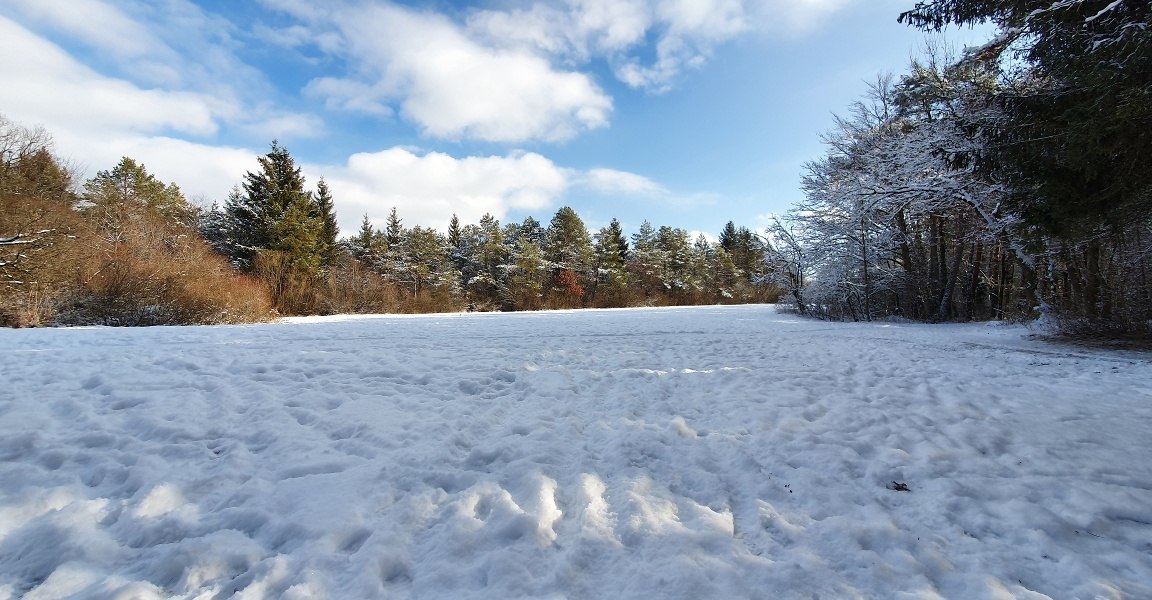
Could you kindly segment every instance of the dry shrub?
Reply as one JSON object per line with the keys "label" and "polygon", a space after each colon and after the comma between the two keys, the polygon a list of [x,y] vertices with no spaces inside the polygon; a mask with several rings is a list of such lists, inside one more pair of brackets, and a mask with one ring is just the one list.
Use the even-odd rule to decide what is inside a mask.
{"label": "dry shrub", "polygon": [[223,258],[217,255],[188,227],[144,215],[136,215],[115,231],[100,230],[90,242],[99,248],[99,253],[79,270],[69,291],[60,301],[59,324],[96,324],[126,326],[209,324],[264,321],[274,315],[266,288],[255,280],[238,275]]}
{"label": "dry shrub", "polygon": [[328,314],[379,314],[388,312],[399,302],[402,295],[393,284],[387,281],[380,275],[364,267],[361,262],[349,256],[344,255],[330,268],[324,283],[324,295],[320,312]]}
{"label": "dry shrub", "polygon": [[284,252],[268,250],[261,250],[255,257],[253,263],[253,271],[257,278],[267,285],[273,306],[280,314],[295,315],[307,315],[320,313],[324,303],[322,279],[312,273],[298,267],[293,261],[290,255]]}
{"label": "dry shrub", "polygon": [[57,299],[74,281],[75,275],[91,254],[91,249],[84,246],[82,240],[89,238],[90,230],[71,208],[69,202],[55,199],[10,196],[0,199],[0,237],[9,241],[0,247],[0,326],[17,327],[32,327],[50,324],[54,318]]}

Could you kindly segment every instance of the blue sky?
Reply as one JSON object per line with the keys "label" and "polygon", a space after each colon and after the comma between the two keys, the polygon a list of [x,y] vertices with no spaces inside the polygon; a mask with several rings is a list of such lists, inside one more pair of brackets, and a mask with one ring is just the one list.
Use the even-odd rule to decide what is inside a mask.
{"label": "blue sky", "polygon": [[[506,222],[532,215],[546,224],[559,206],[572,205],[593,230],[617,216],[630,232],[643,220],[715,235],[728,220],[757,229],[800,198],[798,184],[803,163],[821,156],[820,134],[865,90],[865,81],[884,71],[901,72],[925,36],[895,21],[913,0],[492,0],[479,2],[352,0],[67,0],[6,0],[0,6],[0,82],[0,114],[23,125],[43,125],[56,139],[57,151],[88,176],[128,155],[199,202],[222,201],[276,138],[296,156],[311,185],[322,175],[333,190],[341,226],[350,233],[365,213],[380,226],[394,205],[406,224],[444,227],[453,212],[468,224],[488,211]],[[947,41],[959,47],[986,39],[986,30],[949,31]]]}

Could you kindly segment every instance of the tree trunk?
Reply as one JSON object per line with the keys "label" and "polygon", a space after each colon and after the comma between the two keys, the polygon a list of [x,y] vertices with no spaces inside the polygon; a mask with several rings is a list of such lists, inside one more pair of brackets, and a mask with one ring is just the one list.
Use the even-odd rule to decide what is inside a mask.
{"label": "tree trunk", "polygon": [[965,291],[962,305],[965,313],[962,317],[966,320],[973,320],[976,309],[976,297],[979,286],[983,248],[982,242],[978,240],[973,244],[970,274]]}
{"label": "tree trunk", "polygon": [[1083,308],[1084,314],[1091,318],[1099,317],[1100,288],[1101,284],[1100,263],[1100,243],[1094,239],[1085,250],[1085,275],[1084,304]]}
{"label": "tree trunk", "polygon": [[[904,296],[898,305],[903,306],[916,307],[916,293],[915,280],[911,250],[908,240],[908,228],[904,209],[902,208],[896,213],[896,223],[901,237],[899,248],[904,275]],[[914,319],[919,316],[915,314],[906,315]]]}
{"label": "tree trunk", "polygon": [[964,245],[958,245],[955,254],[948,279],[938,305],[938,315],[941,320],[948,320],[952,315],[952,298],[954,294],[957,281],[959,279],[960,267],[964,251]]}

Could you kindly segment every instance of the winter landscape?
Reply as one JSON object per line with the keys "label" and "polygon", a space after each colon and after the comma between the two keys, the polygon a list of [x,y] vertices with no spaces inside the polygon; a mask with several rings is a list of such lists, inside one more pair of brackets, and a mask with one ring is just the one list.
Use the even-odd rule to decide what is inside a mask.
{"label": "winter landscape", "polygon": [[368,317],[313,317],[249,326],[0,330],[0,598],[570,598],[1149,598],[1152,590],[1152,373],[1148,354],[1045,342],[1023,326],[832,323],[799,318],[767,306],[746,306]]}

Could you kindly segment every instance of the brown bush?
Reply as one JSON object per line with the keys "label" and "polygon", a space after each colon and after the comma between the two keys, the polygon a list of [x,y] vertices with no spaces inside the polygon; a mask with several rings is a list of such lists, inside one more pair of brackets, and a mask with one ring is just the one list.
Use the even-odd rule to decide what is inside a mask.
{"label": "brown bush", "polygon": [[325,314],[377,314],[389,312],[400,302],[402,294],[395,285],[387,281],[380,275],[364,267],[361,262],[347,255],[342,255],[329,270],[324,280],[323,293],[320,311]]}
{"label": "brown bush", "polygon": [[48,325],[54,317],[57,298],[72,285],[77,271],[89,258],[91,248],[84,246],[81,241],[90,237],[91,232],[66,202],[53,199],[8,196],[0,199],[0,236],[6,243],[0,245],[0,326],[23,327]]}
{"label": "brown bush", "polygon": [[274,315],[266,288],[256,280],[236,274],[223,258],[213,253],[201,239],[183,226],[143,218],[134,221],[114,236],[105,233],[96,243],[102,247],[96,257],[81,267],[68,291],[58,303],[59,314],[55,320],[61,324],[96,324],[130,326],[208,324],[264,321]]}

